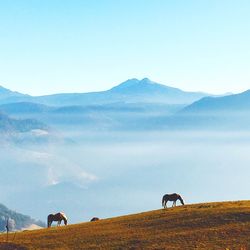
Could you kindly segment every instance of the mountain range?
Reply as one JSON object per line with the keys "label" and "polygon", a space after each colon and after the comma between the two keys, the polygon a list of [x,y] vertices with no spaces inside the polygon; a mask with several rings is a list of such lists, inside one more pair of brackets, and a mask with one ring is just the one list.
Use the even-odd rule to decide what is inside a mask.
{"label": "mountain range", "polygon": [[[166,86],[152,81],[147,78],[140,80],[134,78],[126,81],[106,91],[87,93],[76,93],[56,94],[44,96],[32,96],[12,91],[1,87],[0,90],[0,111],[3,112],[2,117],[2,124],[0,124],[0,128],[5,131],[10,130],[24,131],[45,128],[41,124],[46,124],[57,127],[65,126],[76,126],[88,129],[121,129],[125,128],[136,129],[141,128],[141,124],[148,125],[147,120],[160,114],[164,116],[171,114],[181,109],[186,105],[208,95],[200,92],[186,92],[176,88]],[[27,126],[30,123],[32,125],[29,129]]]}
{"label": "mountain range", "polygon": [[106,91],[85,93],[73,93],[57,94],[42,96],[31,96],[11,91],[2,87],[0,89],[0,104],[19,102],[30,102],[48,105],[57,106],[87,105],[106,104],[119,102],[132,103],[136,102],[147,103],[183,104],[191,103],[209,94],[200,92],[187,92],[176,88],[170,87],[154,82],[147,78],[140,80],[134,78],[126,81]]}
{"label": "mountain range", "polygon": [[249,121],[246,112],[250,111],[250,90],[244,92],[239,94],[233,94],[222,96],[215,96],[200,92],[186,92],[179,89],[166,86],[152,81],[147,78],[140,80],[134,78],[126,81],[106,91],[87,93],[80,93],[58,94],[34,97],[11,91],[1,87],[0,94],[0,130],[5,131],[10,130],[22,132],[34,129],[47,129],[51,126],[57,128],[76,127],[88,130],[116,130],[127,129],[131,130],[152,129],[209,128],[225,127],[232,128],[248,128]]}

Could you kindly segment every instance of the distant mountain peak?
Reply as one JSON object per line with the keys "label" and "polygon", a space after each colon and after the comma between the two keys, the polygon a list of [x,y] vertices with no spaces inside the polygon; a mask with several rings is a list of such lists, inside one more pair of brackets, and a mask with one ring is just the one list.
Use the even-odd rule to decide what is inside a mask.
{"label": "distant mountain peak", "polygon": [[136,78],[129,79],[126,81],[124,82],[130,83],[128,82],[132,83],[137,84],[135,83],[140,84],[157,84],[157,83],[146,77],[147,78],[144,78],[140,80]]}
{"label": "distant mountain peak", "polygon": [[153,81],[148,78],[142,78],[144,79],[140,80],[140,83],[149,84],[155,84],[157,83]]}
{"label": "distant mountain peak", "polygon": [[131,92],[145,92],[151,93],[155,91],[167,91],[171,90],[176,91],[181,91],[181,90],[161,84],[158,83],[153,81],[148,78],[144,78],[140,80],[136,78],[131,78],[133,79],[129,79],[116,86],[109,90],[112,92],[120,93]]}
{"label": "distant mountain peak", "polygon": [[140,80],[136,78],[131,78],[112,88],[111,90],[113,90],[122,89],[120,90],[127,88],[136,87],[134,86],[140,87],[148,85],[156,84],[157,86],[157,83],[152,81],[148,78],[144,78]]}

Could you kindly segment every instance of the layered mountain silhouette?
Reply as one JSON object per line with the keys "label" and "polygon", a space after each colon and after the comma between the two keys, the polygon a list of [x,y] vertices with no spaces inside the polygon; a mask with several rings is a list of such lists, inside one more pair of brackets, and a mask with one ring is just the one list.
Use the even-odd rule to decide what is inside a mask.
{"label": "layered mountain silhouette", "polygon": [[[36,128],[44,128],[44,123],[50,126],[61,127],[70,126],[96,130],[111,129],[134,129],[138,130],[143,129],[182,129],[189,128],[193,129],[202,128],[208,129],[225,128],[248,128],[250,123],[248,112],[250,111],[250,90],[244,92],[239,94],[217,97],[198,92],[186,92],[179,89],[170,87],[154,82],[147,78],[140,80],[134,78],[126,81],[106,91],[87,93],[56,94],[52,95],[34,97],[7,90],[2,87],[0,93],[0,111],[15,117],[15,119],[0,113],[0,129],[4,130],[23,131],[27,131]],[[43,124],[38,122],[39,119]]]}
{"label": "layered mountain silhouette", "polygon": [[[176,88],[170,87],[154,82],[147,78],[140,80],[134,78],[126,81],[106,91],[87,93],[74,93],[58,94],[43,96],[33,96],[25,95],[2,88],[3,96],[0,92],[0,110],[1,111],[18,119],[18,121],[5,117],[5,122],[3,122],[2,128],[8,129],[4,124],[12,124],[8,126],[13,129],[27,123],[21,120],[30,118],[34,121],[39,120],[46,124],[54,126],[80,126],[89,129],[117,129],[130,128],[137,129],[150,126],[150,118],[160,115],[165,116],[173,113],[185,106],[207,95],[208,94],[197,92],[186,92]],[[12,125],[19,123],[19,125]]]}

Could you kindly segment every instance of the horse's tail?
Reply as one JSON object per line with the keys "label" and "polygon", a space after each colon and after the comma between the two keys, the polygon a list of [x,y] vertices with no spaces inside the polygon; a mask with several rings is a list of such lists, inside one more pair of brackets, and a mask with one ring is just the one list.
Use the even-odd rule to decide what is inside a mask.
{"label": "horse's tail", "polygon": [[50,215],[48,215],[47,220],[47,226],[49,229],[50,225]]}

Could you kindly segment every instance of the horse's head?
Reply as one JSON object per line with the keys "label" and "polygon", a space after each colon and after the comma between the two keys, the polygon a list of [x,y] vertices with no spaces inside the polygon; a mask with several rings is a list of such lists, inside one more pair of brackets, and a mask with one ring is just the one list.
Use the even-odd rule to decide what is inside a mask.
{"label": "horse's head", "polygon": [[178,199],[180,200],[180,201],[182,205],[184,205],[184,201],[180,195]]}
{"label": "horse's head", "polygon": [[64,224],[67,225],[67,220],[64,220]]}
{"label": "horse's head", "polygon": [[53,214],[49,214],[47,218],[47,226],[48,228],[51,227],[51,226],[53,219],[52,220]]}
{"label": "horse's head", "polygon": [[67,225],[67,218],[66,215],[63,219],[65,225]]}

